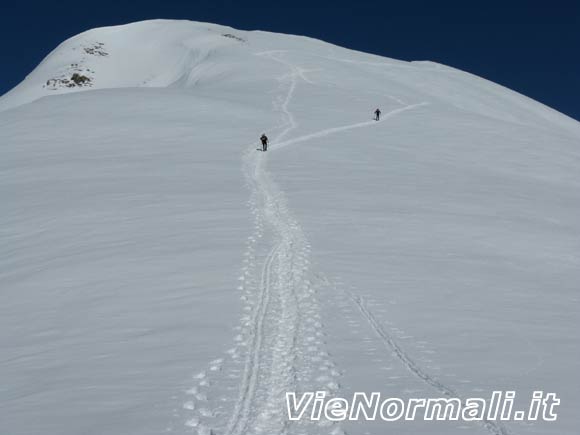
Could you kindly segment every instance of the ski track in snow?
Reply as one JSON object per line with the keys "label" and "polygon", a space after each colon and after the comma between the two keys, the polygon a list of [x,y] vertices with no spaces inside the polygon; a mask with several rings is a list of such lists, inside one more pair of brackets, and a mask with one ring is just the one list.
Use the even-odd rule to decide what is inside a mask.
{"label": "ski track in snow", "polygon": [[[257,152],[253,143],[244,154],[243,171],[251,192],[249,204],[255,219],[255,233],[249,237],[239,289],[244,303],[241,321],[233,348],[227,351],[231,358],[214,360],[208,370],[194,376],[197,385],[186,392],[188,398],[182,406],[187,415],[185,426],[201,435],[219,434],[238,435],[247,433],[286,434],[295,430],[308,431],[307,427],[318,427],[317,432],[326,428],[333,434],[341,435],[339,426],[326,421],[290,423],[286,418],[285,392],[303,389],[325,390],[330,396],[339,389],[338,379],[340,373],[324,348],[324,334],[317,297],[317,287],[310,281],[309,257],[310,247],[299,225],[288,210],[284,194],[278,188],[264,168],[267,154]],[[281,132],[272,140],[277,144],[298,125],[289,108],[298,80],[307,80],[302,69],[292,66],[278,57],[278,51],[261,54],[290,68],[290,73],[279,77],[280,94],[273,100],[274,109],[282,114]],[[238,383],[238,394],[229,393],[233,398],[222,398],[222,404],[216,404],[213,396],[216,386],[224,382],[224,372]],[[265,243],[265,233],[271,234],[271,242]],[[214,407],[210,412],[208,404],[212,402]],[[242,364],[240,355],[245,355]]]}
{"label": "ski track in snow", "polygon": [[[389,333],[387,333],[370,309],[368,307],[364,298],[347,291],[348,296],[356,306],[363,317],[384,344],[410,372],[443,395],[449,398],[458,398],[463,401],[460,395],[451,388],[445,385],[429,374],[425,371],[409,356]],[[485,419],[481,424],[494,435],[508,435],[510,432],[502,425]]]}
{"label": "ski track in snow", "polygon": [[242,385],[240,399],[237,404],[234,414],[226,433],[229,434],[242,434],[248,423],[250,407],[254,398],[257,385],[264,334],[264,323],[270,300],[271,269],[273,261],[278,251],[280,246],[276,245],[271,251],[264,264],[262,272],[262,286],[260,300],[252,322],[253,328],[252,343],[248,352],[245,371]]}
{"label": "ski track in snow", "polygon": [[[294,428],[302,433],[313,425],[334,435],[346,434],[338,424],[322,420],[318,422],[291,422],[286,419],[285,396],[286,391],[326,391],[331,398],[340,388],[338,381],[341,374],[325,349],[323,328],[317,296],[317,286],[330,285],[326,277],[316,285],[308,278],[312,275],[309,258],[310,247],[300,226],[288,209],[284,194],[276,185],[265,168],[267,153],[256,152],[255,145],[251,144],[244,154],[243,165],[244,174],[251,191],[249,204],[255,219],[255,232],[248,239],[240,287],[244,313],[234,341],[236,345],[226,352],[231,358],[228,377],[237,380],[237,399],[221,398],[223,405],[209,409],[208,397],[211,393],[210,384],[220,382],[220,376],[211,374],[221,373],[225,360],[221,358],[211,361],[208,370],[193,376],[198,384],[187,391],[188,399],[182,406],[189,416],[185,424],[187,428],[197,430],[198,435],[287,434],[295,432]],[[255,54],[266,57],[287,67],[290,72],[279,77],[280,92],[273,102],[274,109],[282,114],[281,132],[274,138],[269,149],[274,150],[354,129],[376,126],[397,115],[430,104],[426,102],[407,105],[385,113],[380,121],[368,121],[330,128],[284,140],[299,125],[289,108],[299,79],[311,83],[304,75],[305,71],[284,59],[284,52],[272,51]],[[350,292],[346,292],[347,297],[385,345],[407,369],[424,382],[446,397],[460,397],[455,391],[443,384],[420,368],[385,330],[362,298]],[[485,421],[482,425],[494,435],[505,435],[509,433],[506,428],[493,422]],[[264,234],[266,230],[272,234],[272,241],[265,247]],[[259,253],[266,250],[267,256]],[[242,363],[244,368],[235,368]]]}
{"label": "ski track in snow", "polygon": [[270,149],[279,149],[291,145],[334,134],[354,129],[379,125],[386,120],[404,112],[428,105],[430,103],[424,102],[408,105],[404,107],[392,110],[382,115],[380,121],[374,121],[376,120],[362,122],[358,123],[326,129],[317,132],[302,136],[300,136],[290,140],[275,143]]}

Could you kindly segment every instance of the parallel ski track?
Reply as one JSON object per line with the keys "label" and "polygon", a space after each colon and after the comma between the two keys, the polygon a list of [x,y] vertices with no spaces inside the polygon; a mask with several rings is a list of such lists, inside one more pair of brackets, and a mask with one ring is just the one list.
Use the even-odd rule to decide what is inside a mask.
{"label": "parallel ski track", "polygon": [[[246,433],[252,417],[252,410],[255,406],[263,354],[264,328],[270,305],[272,265],[282,249],[288,254],[293,245],[291,240],[282,240],[274,245],[264,263],[261,276],[261,290],[258,305],[251,323],[253,327],[240,390],[240,395],[225,433],[229,435],[240,435]],[[251,146],[249,157],[246,161],[251,166],[246,173],[252,187],[253,191],[263,198],[263,213],[272,225],[277,237],[283,237],[284,230],[291,227],[290,222],[283,222],[278,195],[271,192],[272,182],[262,168],[265,155],[256,155]],[[288,108],[296,87],[296,78],[293,70],[290,76],[291,81],[280,109],[284,116],[285,129],[273,139],[276,143],[297,126],[292,114]],[[274,56],[274,52],[265,54],[273,60],[284,63]],[[297,343],[294,336],[291,342],[293,349]],[[296,295],[292,292],[291,298],[296,304]],[[288,424],[284,424],[282,433],[286,432]]]}
{"label": "parallel ski track", "polygon": [[[348,291],[347,293],[362,315],[387,348],[391,350],[394,354],[408,370],[427,384],[437,390],[446,397],[453,398],[458,398],[463,401],[459,394],[436,379],[424,371],[401,347],[390,334],[388,334],[368,307],[365,299]],[[490,432],[495,435],[509,435],[510,433],[504,426],[488,420],[484,420],[481,424]]]}
{"label": "parallel ski track", "polygon": [[255,312],[252,320],[253,332],[246,360],[241,389],[240,390],[241,394],[236,404],[234,412],[226,433],[232,435],[242,434],[248,425],[252,403],[256,394],[262,354],[262,348],[264,336],[264,324],[270,302],[271,290],[270,286],[271,280],[271,269],[279,250],[279,245],[275,245],[271,250],[263,265],[261,276],[261,291],[258,306]]}

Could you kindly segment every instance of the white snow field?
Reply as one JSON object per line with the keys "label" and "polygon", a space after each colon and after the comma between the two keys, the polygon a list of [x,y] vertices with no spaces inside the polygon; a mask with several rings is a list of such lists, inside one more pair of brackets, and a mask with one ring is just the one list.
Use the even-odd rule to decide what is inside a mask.
{"label": "white snow field", "polygon": [[[21,84],[0,99],[0,435],[301,434],[536,434],[573,435],[580,426],[580,338],[580,123],[525,97],[473,75],[430,62],[403,62],[348,50],[312,39],[184,21],[156,20],[88,31],[61,44]],[[459,396],[488,398],[493,390],[516,390],[516,408],[525,408],[533,390],[556,393],[561,400],[556,422],[367,422],[288,422],[284,408],[285,391],[318,391],[345,398],[357,391],[407,398]],[[269,135],[272,144],[267,154],[256,150],[261,132]],[[371,119],[375,107],[383,111],[380,123]]]}

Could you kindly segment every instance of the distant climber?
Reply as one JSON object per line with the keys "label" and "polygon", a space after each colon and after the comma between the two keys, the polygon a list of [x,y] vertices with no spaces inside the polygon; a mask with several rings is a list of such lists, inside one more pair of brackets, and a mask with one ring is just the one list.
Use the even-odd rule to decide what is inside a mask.
{"label": "distant climber", "polygon": [[262,135],[260,138],[262,145],[262,150],[263,152],[267,151],[268,141],[268,137],[264,134],[262,134]]}
{"label": "distant climber", "polygon": [[381,112],[379,108],[377,108],[374,113],[375,115],[375,120],[378,121],[380,120],[380,116]]}

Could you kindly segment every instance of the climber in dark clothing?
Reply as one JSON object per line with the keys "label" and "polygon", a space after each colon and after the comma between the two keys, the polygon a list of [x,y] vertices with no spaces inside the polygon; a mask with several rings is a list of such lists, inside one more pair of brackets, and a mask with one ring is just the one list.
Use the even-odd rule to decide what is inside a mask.
{"label": "climber in dark clothing", "polygon": [[262,134],[262,136],[260,138],[262,145],[262,151],[267,151],[268,141],[268,137],[264,134]]}
{"label": "climber in dark clothing", "polygon": [[374,113],[375,115],[375,120],[378,121],[379,121],[381,112],[379,108],[377,108]]}

